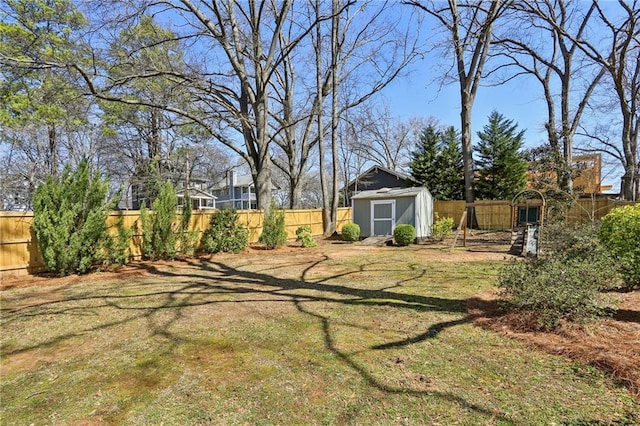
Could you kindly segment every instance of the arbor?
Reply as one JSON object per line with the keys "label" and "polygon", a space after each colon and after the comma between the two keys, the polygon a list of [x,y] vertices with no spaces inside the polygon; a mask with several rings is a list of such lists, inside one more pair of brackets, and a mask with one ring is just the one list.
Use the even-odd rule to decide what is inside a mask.
{"label": "arbor", "polygon": [[435,198],[441,200],[461,200],[464,196],[464,174],[462,156],[460,145],[459,133],[452,127],[448,127],[443,131],[437,129],[433,124],[425,128],[420,136],[417,149],[412,152],[412,159],[409,165],[412,177],[417,181],[428,188]]}
{"label": "arbor", "polygon": [[479,157],[476,162],[478,179],[477,183],[478,197],[484,199],[511,199],[526,187],[527,177],[527,163],[521,150],[524,142],[524,130],[517,132],[517,124],[494,111],[490,114],[488,124],[483,127],[483,131],[476,133],[480,139],[476,148]]}

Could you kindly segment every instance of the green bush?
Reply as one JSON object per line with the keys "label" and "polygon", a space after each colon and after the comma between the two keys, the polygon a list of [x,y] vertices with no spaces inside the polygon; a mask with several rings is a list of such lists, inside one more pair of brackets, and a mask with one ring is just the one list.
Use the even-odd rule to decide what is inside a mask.
{"label": "green bush", "polygon": [[360,228],[358,224],[354,223],[348,223],[343,226],[342,231],[342,241],[354,242],[359,240],[360,234]]}
{"label": "green bush", "polygon": [[394,229],[393,233],[396,244],[400,246],[407,246],[411,244],[415,241],[416,237],[416,231],[414,226],[409,224],[398,224]]}
{"label": "green bush", "polygon": [[249,240],[249,234],[248,230],[238,223],[238,215],[235,209],[231,208],[215,212],[211,217],[209,227],[204,233],[202,241],[202,247],[205,252],[210,253],[229,252],[234,253],[238,253],[242,251],[247,247]]}
{"label": "green bush", "polygon": [[91,175],[87,161],[82,160],[74,172],[67,165],[59,177],[48,177],[45,183],[38,187],[34,195],[34,215],[33,228],[43,257],[44,263],[48,270],[62,276],[74,273],[85,273],[107,262],[109,236],[107,230],[106,220],[111,209],[117,204],[117,200],[105,201],[109,183],[98,175]]}
{"label": "green bush", "polygon": [[625,287],[629,289],[640,288],[640,204],[618,208],[613,210],[603,218],[600,230],[600,239],[611,252],[617,262],[625,283]]}
{"label": "green bush", "polygon": [[129,247],[133,232],[131,229],[127,229],[124,225],[124,216],[119,216],[116,226],[117,230],[117,234],[108,238],[105,245],[107,258],[105,263],[118,267],[126,264],[129,259],[130,253]]}
{"label": "green bush", "polygon": [[600,291],[614,287],[618,281],[609,252],[598,241],[597,227],[590,225],[574,227],[559,224],[545,228],[543,239],[544,249],[541,257],[514,261],[501,268],[498,281],[499,285],[508,299],[509,304],[514,310],[531,314],[535,319],[535,325],[541,329],[554,329],[564,320],[583,322],[606,312],[606,304]]}
{"label": "green bush", "polygon": [[142,226],[143,241],[142,246],[142,254],[144,258],[153,260],[162,259],[175,259],[177,250],[176,247],[177,240],[173,223],[176,217],[177,201],[177,197],[172,184],[168,181],[161,189],[158,196],[152,205],[153,211],[149,213],[144,202],[140,211],[140,218]]}
{"label": "green bush", "polygon": [[432,228],[432,233],[431,238],[441,241],[448,237],[452,234],[455,224],[453,218],[449,218],[447,217],[443,218],[439,218],[437,211],[434,218],[434,224]]}
{"label": "green bush", "polygon": [[184,256],[190,256],[194,255],[196,250],[199,232],[197,229],[192,231],[188,229],[192,215],[192,204],[191,199],[188,194],[185,194],[183,204],[183,206],[180,223],[178,231],[179,237],[179,247],[180,253]]}
{"label": "green bush", "polygon": [[284,212],[272,206],[270,214],[265,218],[262,232],[259,238],[259,242],[265,244],[265,248],[270,250],[283,245],[286,244],[287,234],[285,227],[285,219]]}
{"label": "green bush", "polygon": [[303,225],[296,229],[296,234],[297,238],[296,241],[301,243],[303,248],[311,247],[315,247],[317,244],[316,240],[313,238],[311,226],[307,225]]}

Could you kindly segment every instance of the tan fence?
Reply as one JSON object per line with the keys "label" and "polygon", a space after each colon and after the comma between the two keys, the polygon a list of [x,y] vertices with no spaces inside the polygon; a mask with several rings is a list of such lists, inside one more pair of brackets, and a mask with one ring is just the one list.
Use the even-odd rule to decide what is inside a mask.
{"label": "tan fence", "polygon": [[[511,221],[512,213],[510,201],[476,201],[474,204],[479,229],[487,230],[507,230],[511,228]],[[605,199],[586,199],[578,199],[567,213],[567,218],[570,223],[586,223],[599,220],[612,210],[617,207],[636,204],[638,202],[620,201]],[[434,201],[434,212],[438,213],[439,217],[448,217],[453,218],[457,227],[467,204],[463,201]]]}
{"label": "tan fence", "polygon": [[[33,212],[0,212],[0,281],[3,276],[37,272],[42,271],[45,267],[34,235],[31,227],[33,220]],[[313,235],[321,235],[323,231],[322,209],[311,209],[307,210],[285,210],[285,222],[288,238],[292,239],[296,238],[295,231],[299,226],[307,225],[311,227]],[[112,212],[107,221],[111,234],[117,233],[116,224],[121,216],[124,226],[135,230],[130,245],[131,255],[138,258],[141,254],[141,236],[138,225],[139,217],[139,211]],[[238,211],[239,222],[249,230],[249,242],[257,242],[263,226],[263,215],[261,211]],[[207,229],[213,212],[200,211],[193,213],[189,228],[193,230],[197,230],[201,233]],[[341,230],[343,225],[351,222],[351,208],[342,208],[338,210],[337,229]]]}

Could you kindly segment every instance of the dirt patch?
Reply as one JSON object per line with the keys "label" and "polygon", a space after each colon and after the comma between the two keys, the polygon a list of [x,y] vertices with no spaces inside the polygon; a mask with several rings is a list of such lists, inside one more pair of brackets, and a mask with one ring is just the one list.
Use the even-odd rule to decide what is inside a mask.
{"label": "dirt patch", "polygon": [[591,365],[604,371],[629,388],[635,395],[640,396],[640,291],[624,293],[611,294],[619,301],[617,313],[609,318],[601,319],[594,323],[582,326],[572,325],[565,325],[555,332],[527,331],[529,320],[521,315],[502,312],[498,304],[498,296],[496,292],[482,294],[467,301],[467,309],[474,318],[474,323],[480,326],[503,334],[516,339],[534,344],[549,353],[563,355],[577,361]]}

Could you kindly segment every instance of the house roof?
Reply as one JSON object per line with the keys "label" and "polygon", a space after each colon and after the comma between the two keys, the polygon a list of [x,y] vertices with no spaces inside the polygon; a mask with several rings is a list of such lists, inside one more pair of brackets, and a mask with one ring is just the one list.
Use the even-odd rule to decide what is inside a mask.
{"label": "house roof", "polygon": [[356,178],[353,179],[345,186],[348,187],[355,184],[356,180],[362,180],[362,177],[372,172],[376,169],[385,172],[389,174],[394,175],[399,179],[403,180],[407,180],[413,183],[418,184],[418,182],[414,180],[411,176],[399,171],[395,171],[379,165],[375,165],[370,168],[364,172],[359,174]]}
{"label": "house roof", "polygon": [[[216,199],[218,198],[211,194],[197,188],[190,188],[188,189],[189,193],[189,196],[193,198],[198,197],[196,198],[205,199]],[[186,189],[181,189],[175,192],[177,196],[182,196],[186,193]]]}
{"label": "house roof", "polygon": [[[251,175],[237,175],[235,181],[235,187],[254,187],[253,179]],[[211,190],[220,190],[228,188],[228,181],[226,177],[215,183],[211,188]]]}
{"label": "house roof", "polygon": [[352,199],[385,199],[403,197],[414,197],[421,193],[425,191],[429,192],[426,187],[412,187],[410,188],[384,188],[377,190],[362,191],[353,196]]}

